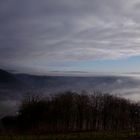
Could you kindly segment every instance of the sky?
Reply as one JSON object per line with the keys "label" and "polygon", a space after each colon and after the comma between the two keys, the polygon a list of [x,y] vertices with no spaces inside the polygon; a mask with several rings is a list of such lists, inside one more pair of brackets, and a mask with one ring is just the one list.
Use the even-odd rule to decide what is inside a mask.
{"label": "sky", "polygon": [[140,0],[0,0],[0,68],[14,71],[22,73],[52,73],[75,72],[122,73],[140,73],[140,4]]}

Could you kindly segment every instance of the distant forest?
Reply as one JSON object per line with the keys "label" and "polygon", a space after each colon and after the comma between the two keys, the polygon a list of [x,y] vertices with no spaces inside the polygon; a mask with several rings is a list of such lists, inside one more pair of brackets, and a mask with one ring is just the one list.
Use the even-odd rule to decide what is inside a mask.
{"label": "distant forest", "polygon": [[27,98],[22,101],[17,115],[15,116],[6,116],[0,120],[2,124],[1,132],[5,132],[30,133],[38,134],[45,133],[52,133],[71,132],[94,131],[106,131],[121,132],[119,131],[128,132],[136,132],[140,130],[140,103],[135,103],[123,98],[117,97],[113,95],[108,94],[104,94],[96,92],[94,94],[90,94],[84,93],[80,94],[72,92],[64,92],[66,93],[61,93],[43,98],[43,97],[32,96]]}

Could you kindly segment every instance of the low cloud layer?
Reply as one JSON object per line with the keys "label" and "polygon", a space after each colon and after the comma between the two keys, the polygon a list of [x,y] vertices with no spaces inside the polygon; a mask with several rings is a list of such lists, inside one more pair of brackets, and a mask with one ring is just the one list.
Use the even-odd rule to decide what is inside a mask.
{"label": "low cloud layer", "polygon": [[78,1],[70,0],[9,0],[1,0],[0,3],[0,67],[7,67],[13,69],[19,69],[23,71],[27,69],[44,69],[55,66],[56,63],[62,65],[63,62],[77,62],[81,61],[104,60],[113,60],[131,57],[132,56],[140,56],[140,46],[139,48],[140,40],[140,17],[139,19],[140,11],[140,0],[134,0],[133,1],[127,0],[76,0]]}
{"label": "low cloud layer", "polygon": [[63,77],[65,76],[59,77],[46,77],[26,75],[17,75],[19,80],[19,82],[26,84],[26,88],[23,88],[23,90],[20,88],[14,91],[12,86],[9,86],[9,91],[8,89],[8,85],[5,83],[2,84],[4,85],[0,87],[0,118],[6,115],[15,115],[18,111],[19,106],[21,105],[21,101],[26,98],[35,96],[42,97],[46,98],[46,96],[54,96],[54,94],[62,93],[66,91],[72,91],[80,93],[82,93],[85,91],[89,94],[94,94],[96,90],[100,95],[100,91],[102,93],[107,93],[112,94],[116,96],[123,97],[132,101],[136,102],[140,102],[140,77],[139,75],[135,76],[118,76],[120,77],[114,76],[105,76],[85,77]]}

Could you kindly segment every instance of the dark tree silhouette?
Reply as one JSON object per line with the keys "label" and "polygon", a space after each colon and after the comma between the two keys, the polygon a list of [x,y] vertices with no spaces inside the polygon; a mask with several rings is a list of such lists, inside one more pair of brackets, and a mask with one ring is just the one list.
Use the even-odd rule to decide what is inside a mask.
{"label": "dark tree silhouette", "polygon": [[16,122],[16,126],[18,130],[22,130],[22,132],[26,132],[47,133],[65,132],[82,131],[115,131],[113,132],[125,131],[136,132],[140,130],[140,104],[138,103],[131,102],[128,100],[108,94],[96,93],[90,94],[84,93],[80,94],[73,92],[66,92],[64,93],[60,93],[51,97],[43,98],[34,97],[30,97],[23,100],[19,109],[18,115],[14,118],[3,118],[2,122],[7,130]]}

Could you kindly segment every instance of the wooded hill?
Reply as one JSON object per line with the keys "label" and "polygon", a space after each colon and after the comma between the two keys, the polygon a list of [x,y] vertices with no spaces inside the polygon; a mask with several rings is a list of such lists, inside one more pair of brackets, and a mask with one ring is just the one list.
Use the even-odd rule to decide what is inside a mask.
{"label": "wooded hill", "polygon": [[80,94],[72,92],[67,92],[63,93],[60,93],[56,95],[45,97],[47,98],[29,97],[22,101],[21,105],[19,109],[18,115],[13,117],[5,117],[1,120],[3,125],[4,131],[24,132],[33,133],[52,133],[65,132],[98,131],[111,131],[115,132],[124,131],[129,132],[127,131],[135,132],[140,130],[140,104],[132,102],[123,98],[118,97],[108,94],[104,94],[96,92],[90,95],[86,93]]}

